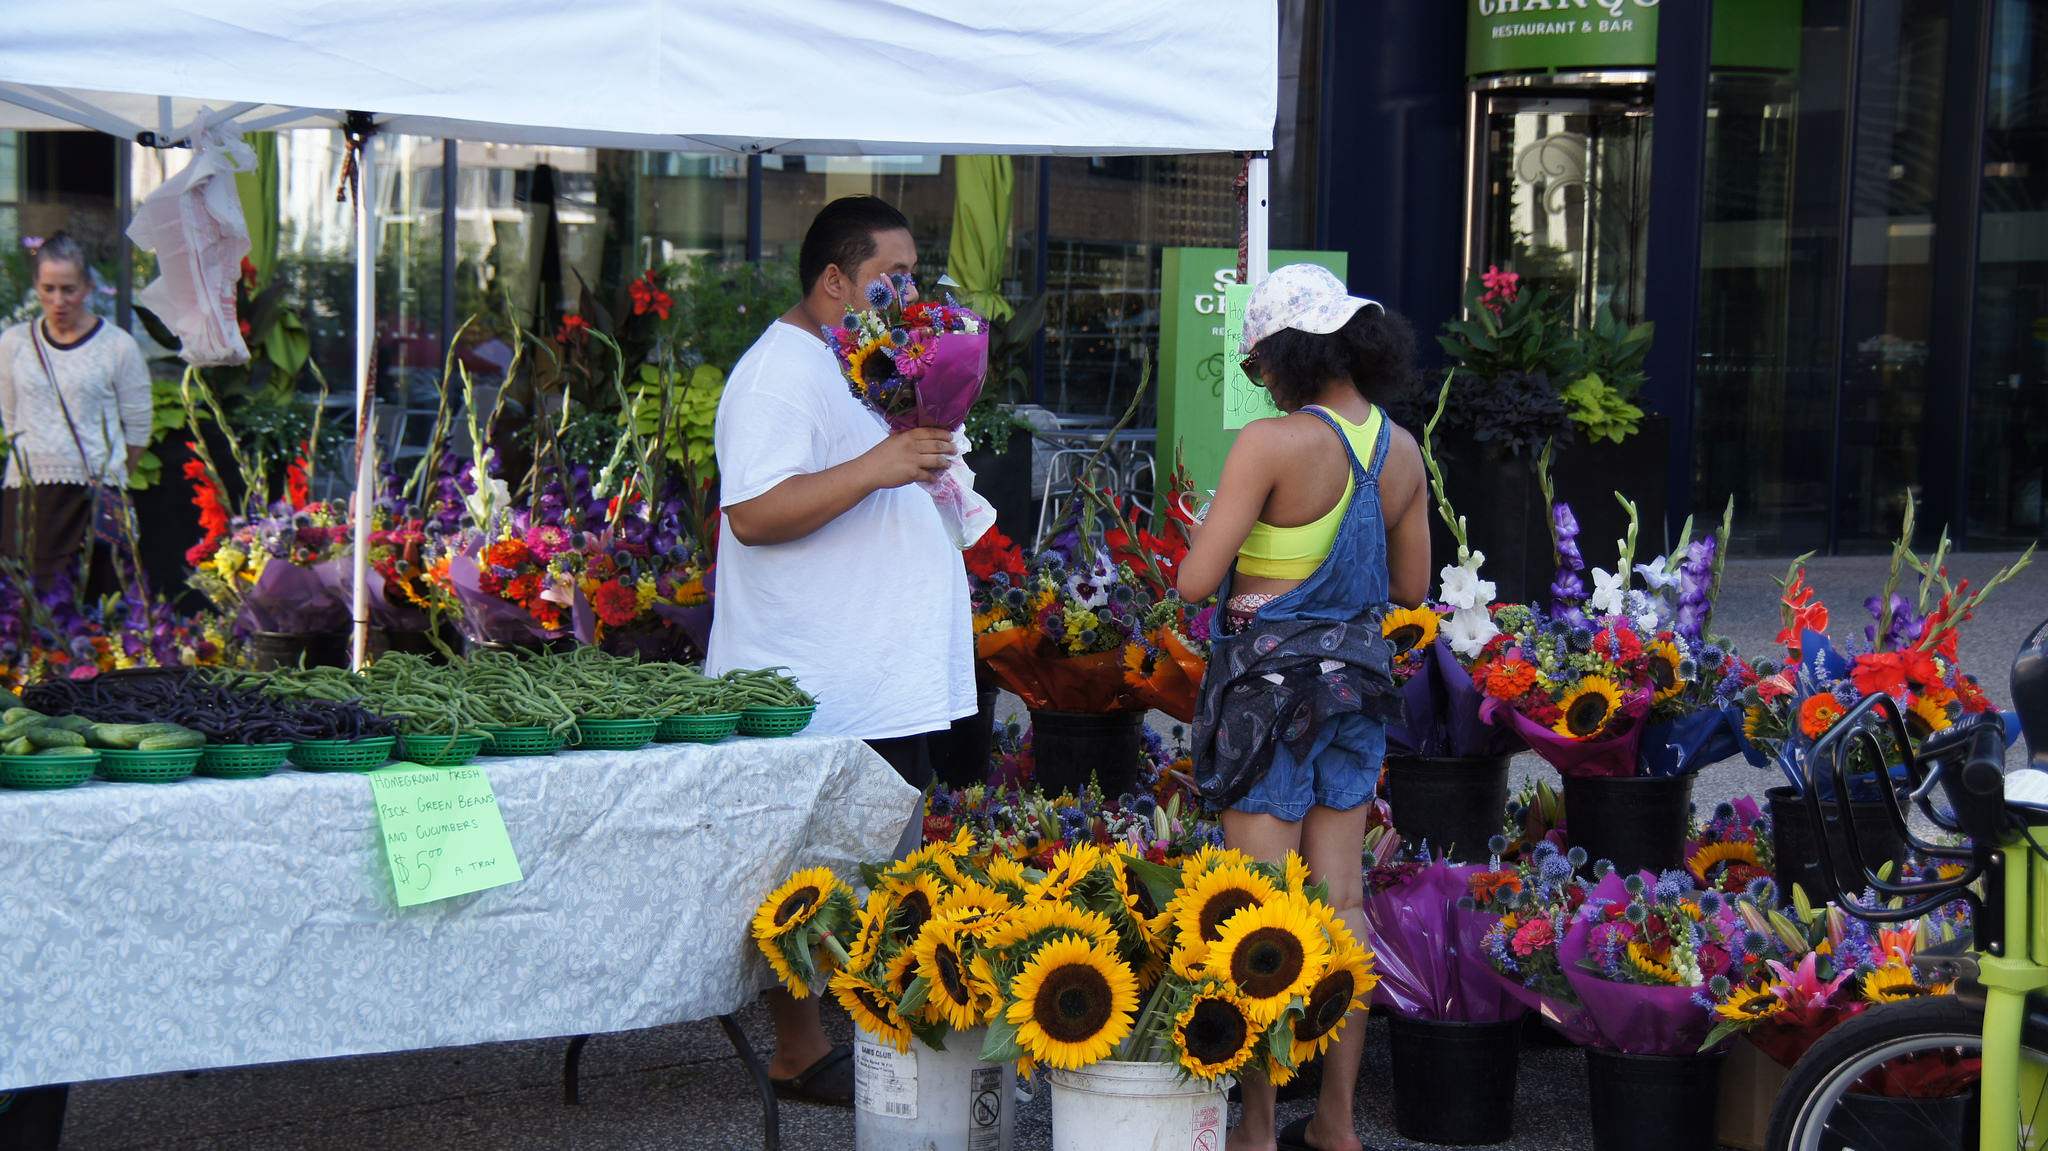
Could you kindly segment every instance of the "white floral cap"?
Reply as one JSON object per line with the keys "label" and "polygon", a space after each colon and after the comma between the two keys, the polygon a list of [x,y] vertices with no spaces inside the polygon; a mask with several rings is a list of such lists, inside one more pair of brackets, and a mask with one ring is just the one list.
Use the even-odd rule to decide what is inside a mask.
{"label": "white floral cap", "polygon": [[1328,334],[1338,331],[1365,305],[1385,309],[1378,301],[1349,295],[1344,284],[1329,270],[1314,264],[1301,263],[1284,266],[1273,271],[1254,288],[1247,307],[1239,354],[1248,354],[1259,342],[1285,327],[1316,334]]}

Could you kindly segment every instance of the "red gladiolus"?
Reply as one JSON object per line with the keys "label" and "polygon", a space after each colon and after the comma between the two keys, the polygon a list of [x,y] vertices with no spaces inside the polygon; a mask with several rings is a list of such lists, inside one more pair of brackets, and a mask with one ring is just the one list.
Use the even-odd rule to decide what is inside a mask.
{"label": "red gladiolus", "polygon": [[219,541],[228,534],[229,518],[221,502],[220,495],[207,475],[204,463],[195,459],[185,462],[184,473],[193,484],[195,496],[192,502],[200,509],[200,525],[206,534],[204,539],[187,553],[188,561],[196,564],[211,556]]}

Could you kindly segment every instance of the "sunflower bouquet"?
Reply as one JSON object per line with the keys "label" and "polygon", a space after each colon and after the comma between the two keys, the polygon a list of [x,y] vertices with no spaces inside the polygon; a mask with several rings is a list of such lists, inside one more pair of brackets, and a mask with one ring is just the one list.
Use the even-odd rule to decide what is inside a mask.
{"label": "sunflower bouquet", "polygon": [[1493,640],[1473,669],[1473,680],[1485,697],[1479,713],[1489,722],[1510,727],[1564,775],[1633,775],[1646,718],[1656,691],[1649,662],[1649,650],[1629,620],[1619,616],[1577,623],[1570,616],[1548,616],[1522,605],[1512,605],[1498,615],[1504,632]]}
{"label": "sunflower bouquet", "polygon": [[[1744,754],[1758,767],[1775,762],[1796,791],[1804,792],[1807,761],[1814,743],[1833,729],[1862,696],[1882,691],[1898,705],[1913,745],[1967,715],[1998,711],[1959,663],[1957,628],[1988,595],[2031,562],[2032,548],[1976,589],[1950,581],[1943,563],[1949,545],[1944,531],[1931,560],[1923,560],[1909,547],[1914,517],[1910,503],[1884,588],[1864,603],[1871,619],[1854,651],[1842,651],[1829,639],[1829,610],[1805,581],[1805,555],[1794,560],[1780,581],[1782,629],[1776,640],[1787,649],[1783,666],[1760,661],[1757,680],[1742,689]],[[1875,730],[1885,763],[1870,762],[1867,741],[1853,740],[1846,769],[1853,799],[1874,799],[1880,769],[1898,770],[1900,758],[1888,727]],[[1916,592],[1910,598],[1899,589],[1908,571],[1917,574]],[[2008,716],[2008,742],[2017,735]]]}

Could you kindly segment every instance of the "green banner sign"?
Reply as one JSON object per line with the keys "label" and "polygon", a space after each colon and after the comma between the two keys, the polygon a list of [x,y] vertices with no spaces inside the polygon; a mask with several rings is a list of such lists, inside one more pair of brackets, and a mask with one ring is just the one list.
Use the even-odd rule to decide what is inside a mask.
{"label": "green banner sign", "polygon": [[[1234,349],[1226,350],[1230,290],[1237,285],[1237,251],[1226,248],[1171,248],[1163,249],[1157,459],[1162,477],[1171,465],[1175,443],[1181,445],[1196,490],[1214,489],[1236,427],[1255,415],[1254,407],[1266,398],[1236,370]],[[1270,267],[1309,262],[1326,268],[1343,280],[1348,270],[1348,252],[1271,251]]]}
{"label": "green banner sign", "polygon": [[[1465,0],[1469,7],[1467,70],[1472,77],[1500,73],[1655,68],[1659,0]],[[1718,68],[1796,71],[1799,59],[1803,0],[1716,0],[1711,61]]]}

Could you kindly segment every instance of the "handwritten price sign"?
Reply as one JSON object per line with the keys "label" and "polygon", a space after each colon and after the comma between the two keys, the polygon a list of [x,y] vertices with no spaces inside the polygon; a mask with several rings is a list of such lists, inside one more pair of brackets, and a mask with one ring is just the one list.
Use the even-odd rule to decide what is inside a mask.
{"label": "handwritten price sign", "polygon": [[491,786],[482,769],[467,767],[439,770],[401,763],[368,774],[386,854],[395,884],[398,905],[408,907],[518,882],[523,878]]}
{"label": "handwritten price sign", "polygon": [[1224,403],[1224,429],[1238,430],[1254,420],[1282,414],[1263,387],[1246,376],[1241,368],[1242,356],[1238,349],[1244,330],[1246,308],[1252,289],[1244,285],[1233,285],[1226,289],[1223,359]]}

